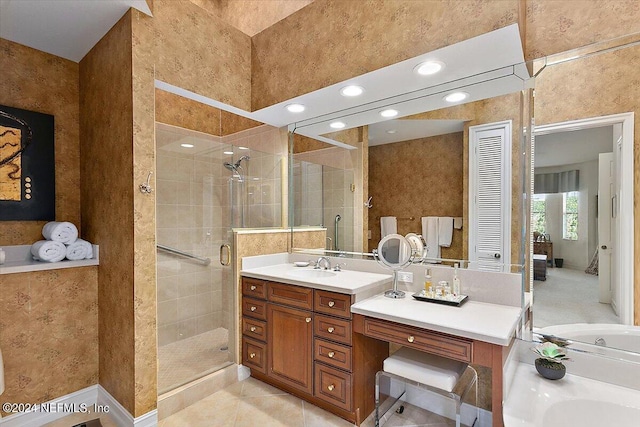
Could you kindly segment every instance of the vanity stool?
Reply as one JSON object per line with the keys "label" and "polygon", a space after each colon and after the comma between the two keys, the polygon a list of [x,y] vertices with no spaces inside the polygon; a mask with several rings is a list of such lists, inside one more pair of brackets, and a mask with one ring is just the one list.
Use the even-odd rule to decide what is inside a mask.
{"label": "vanity stool", "polygon": [[[380,419],[405,393],[407,384],[445,396],[454,400],[456,407],[456,427],[461,427],[460,409],[462,403],[470,391],[474,389],[475,397],[474,406],[478,406],[477,385],[478,380],[476,371],[466,363],[453,360],[404,347],[383,361],[383,370],[377,372],[375,382],[375,427],[381,426]],[[380,410],[380,380],[385,377],[389,380],[389,396],[393,401],[381,415]],[[472,426],[477,421],[479,411],[477,410]],[[400,390],[396,390],[395,383],[401,383]]]}

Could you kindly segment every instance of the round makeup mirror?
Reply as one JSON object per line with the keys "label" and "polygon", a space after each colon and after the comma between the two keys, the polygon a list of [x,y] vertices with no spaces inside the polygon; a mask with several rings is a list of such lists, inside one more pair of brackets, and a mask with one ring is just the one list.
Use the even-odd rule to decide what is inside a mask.
{"label": "round makeup mirror", "polygon": [[406,238],[398,234],[391,234],[384,237],[380,242],[376,251],[374,251],[374,256],[377,261],[386,268],[393,271],[393,289],[385,292],[385,296],[392,298],[405,298],[405,293],[397,289],[397,272],[412,263],[413,255],[413,250],[412,246]]}

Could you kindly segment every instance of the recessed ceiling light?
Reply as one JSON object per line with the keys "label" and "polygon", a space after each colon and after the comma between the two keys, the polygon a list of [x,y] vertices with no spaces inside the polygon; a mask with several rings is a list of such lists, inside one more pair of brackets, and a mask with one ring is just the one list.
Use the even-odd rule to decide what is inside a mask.
{"label": "recessed ceiling light", "polygon": [[398,115],[398,111],[393,109],[388,109],[381,111],[379,114],[383,117],[387,118],[394,117]]}
{"label": "recessed ceiling light", "polygon": [[420,75],[432,75],[437,73],[441,71],[445,66],[445,64],[439,61],[427,61],[417,65],[414,69],[415,72]]}
{"label": "recessed ceiling light", "polygon": [[390,129],[392,130],[387,130],[386,133],[389,134],[394,134],[398,131],[394,129]]}
{"label": "recessed ceiling light", "polygon": [[233,151],[224,151],[223,154],[228,155],[232,155],[234,154]]}
{"label": "recessed ceiling light", "polygon": [[455,92],[448,95],[443,98],[445,101],[450,102],[452,103],[461,101],[465,99],[469,96],[469,94],[465,92]]}
{"label": "recessed ceiling light", "polygon": [[362,87],[354,85],[344,86],[340,91],[341,95],[348,97],[353,97],[361,95],[364,91]]}
{"label": "recessed ceiling light", "polygon": [[294,113],[299,113],[304,111],[306,107],[305,106],[301,104],[294,103],[286,106],[286,108],[289,112]]}
{"label": "recessed ceiling light", "polygon": [[341,129],[345,127],[346,125],[345,123],[338,121],[336,122],[332,122],[329,126],[332,128],[337,129]]}
{"label": "recessed ceiling light", "polygon": [[237,148],[241,150],[246,150],[250,149],[248,147],[238,146]]}
{"label": "recessed ceiling light", "polygon": [[194,146],[193,144],[183,143],[182,142],[181,147],[188,148],[193,148]]}

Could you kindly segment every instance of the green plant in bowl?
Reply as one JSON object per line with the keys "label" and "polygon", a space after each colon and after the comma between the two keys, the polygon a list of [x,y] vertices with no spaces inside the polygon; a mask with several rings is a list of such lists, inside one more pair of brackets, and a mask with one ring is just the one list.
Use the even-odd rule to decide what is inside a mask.
{"label": "green plant in bowl", "polygon": [[539,374],[545,378],[555,380],[563,378],[566,373],[566,368],[562,362],[569,359],[566,354],[566,350],[554,343],[550,342],[544,342],[532,348],[533,351],[539,356],[535,361],[536,368]]}

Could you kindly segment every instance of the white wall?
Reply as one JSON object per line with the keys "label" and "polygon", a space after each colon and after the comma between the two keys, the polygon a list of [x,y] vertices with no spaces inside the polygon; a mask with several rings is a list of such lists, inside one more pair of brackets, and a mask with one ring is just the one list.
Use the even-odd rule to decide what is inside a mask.
{"label": "white wall", "polygon": [[596,197],[598,193],[598,161],[591,161],[582,163],[534,169],[536,173],[554,173],[571,170],[579,170],[580,177],[578,215],[578,240],[574,241],[562,239],[562,193],[546,195],[546,204],[547,232],[550,236],[553,243],[554,258],[564,258],[564,267],[584,270],[588,265],[597,245]]}

